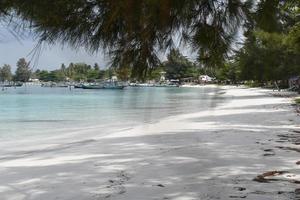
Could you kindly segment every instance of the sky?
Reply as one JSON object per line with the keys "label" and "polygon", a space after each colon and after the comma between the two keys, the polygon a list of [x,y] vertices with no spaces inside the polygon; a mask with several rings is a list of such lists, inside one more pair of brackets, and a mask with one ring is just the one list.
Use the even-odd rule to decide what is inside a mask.
{"label": "sky", "polygon": [[[50,46],[48,44],[44,44],[40,55],[33,57],[31,53],[34,49],[38,42],[38,40],[34,38],[32,34],[27,33],[22,36],[16,36],[9,31],[9,27],[0,24],[0,67],[5,64],[9,64],[15,72],[17,60],[24,57],[27,61],[31,61],[31,66],[34,70],[38,69],[45,70],[52,70],[59,69],[63,62],[67,67],[71,62],[76,63],[80,62],[88,64],[93,66],[97,62],[102,69],[109,67],[109,59],[100,51],[95,54],[88,53],[84,48],[76,49],[76,50],[69,46],[63,46],[58,43]],[[180,47],[179,40],[175,38],[175,42],[179,43],[174,45],[179,47],[182,53],[191,60],[195,60],[197,54],[189,48],[185,47]],[[161,54],[160,56],[161,60],[165,60],[167,55]],[[239,37],[241,37],[242,33],[238,33]]]}
{"label": "sky", "polygon": [[[31,53],[34,49],[37,44],[38,44],[38,40],[34,38],[32,34],[28,33],[25,33],[20,36],[16,36],[10,31],[10,27],[5,26],[0,23],[0,67],[5,64],[9,64],[15,72],[17,60],[24,57],[27,61],[31,61],[31,67],[33,67],[33,70],[39,69],[44,70],[54,70],[59,68],[63,62],[67,67],[71,62],[76,63],[80,62],[88,64],[93,66],[97,62],[99,65],[101,69],[109,67],[109,58],[99,51],[97,54],[90,54],[83,48],[76,50],[69,46],[63,46],[58,43],[50,46],[48,44],[44,44],[43,48],[40,55],[32,57]],[[180,48],[183,54],[194,61],[195,57],[189,48]],[[162,60],[166,60],[166,55],[161,53],[160,58]],[[180,46],[178,40],[175,46]]]}
{"label": "sky", "polygon": [[38,42],[33,36],[29,34],[25,35],[20,38],[15,36],[11,33],[7,27],[0,26],[0,66],[2,66],[5,64],[9,64],[12,68],[12,70],[15,70],[17,61],[21,58],[25,58],[27,61],[31,61],[32,65],[34,62],[34,69],[41,69],[52,70],[60,68],[60,67],[63,62],[66,66],[71,62],[75,63],[79,62],[83,62],[92,65],[97,62],[101,68],[106,68],[108,64],[108,59],[101,53],[96,54],[92,55],[86,52],[83,48],[81,49],[75,50],[70,47],[57,44],[50,46],[45,44],[41,52],[40,56],[35,56],[33,60],[32,54],[30,54]]}

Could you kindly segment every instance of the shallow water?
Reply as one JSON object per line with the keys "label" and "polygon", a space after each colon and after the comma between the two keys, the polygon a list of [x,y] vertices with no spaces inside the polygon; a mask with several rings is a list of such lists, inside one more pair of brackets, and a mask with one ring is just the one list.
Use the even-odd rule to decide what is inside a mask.
{"label": "shallow water", "polygon": [[89,90],[61,88],[44,88],[37,86],[26,86],[19,88],[10,88],[0,92],[0,139],[15,139],[20,137],[52,135],[63,134],[67,132],[86,130],[89,128],[97,128],[99,133],[112,131],[114,129],[131,127],[145,123],[153,123],[167,117],[175,115],[212,109],[225,100],[218,93],[220,89],[211,87],[195,88],[127,88],[123,90]]}

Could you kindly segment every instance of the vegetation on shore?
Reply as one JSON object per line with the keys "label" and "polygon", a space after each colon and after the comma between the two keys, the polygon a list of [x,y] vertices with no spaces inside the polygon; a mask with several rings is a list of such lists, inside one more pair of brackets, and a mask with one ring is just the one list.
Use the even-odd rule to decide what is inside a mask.
{"label": "vegetation on shore", "polygon": [[14,74],[11,71],[11,66],[6,64],[3,65],[3,67],[0,67],[0,82],[9,82],[13,81],[18,82],[28,82],[32,74],[30,69],[29,64],[24,58],[20,58],[22,59],[19,59],[16,65],[17,66],[16,70]]}
{"label": "vegetation on shore", "polygon": [[[29,80],[29,78],[34,79],[38,79],[44,82],[52,81],[52,82],[75,81],[80,82],[78,81],[92,82],[97,80],[101,80],[110,78],[113,76],[117,76],[120,80],[127,81],[133,81],[137,80],[132,74],[130,68],[101,68],[96,62],[93,66],[83,63],[71,63],[67,66],[63,63],[58,69],[50,70],[42,70],[38,69],[33,71],[34,70],[29,69],[28,64],[23,57],[18,61],[17,65],[17,69],[14,75],[12,74],[10,66],[6,64],[0,69],[0,81],[16,81],[25,82]],[[178,49],[174,49],[170,51],[167,57],[167,60],[151,71],[142,79],[145,81],[150,80],[154,80],[159,81],[163,72],[167,79],[176,79],[181,80],[185,78],[191,78],[198,79],[199,75],[206,73],[206,69],[202,68],[195,62],[190,61],[189,59],[182,55]]]}

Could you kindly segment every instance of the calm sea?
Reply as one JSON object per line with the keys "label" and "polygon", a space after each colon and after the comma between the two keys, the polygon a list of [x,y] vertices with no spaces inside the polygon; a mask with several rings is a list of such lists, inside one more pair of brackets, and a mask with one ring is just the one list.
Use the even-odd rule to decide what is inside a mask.
{"label": "calm sea", "polygon": [[154,123],[166,117],[181,114],[211,109],[225,100],[218,93],[220,89],[211,87],[197,88],[132,88],[128,87],[123,90],[89,90],[61,88],[44,88],[37,86],[24,86],[20,88],[9,88],[4,91],[0,90],[0,139],[15,139],[21,137],[53,135],[58,135],[70,132],[81,131],[83,135],[85,130],[96,128],[99,134],[123,128],[127,128],[146,123]]}

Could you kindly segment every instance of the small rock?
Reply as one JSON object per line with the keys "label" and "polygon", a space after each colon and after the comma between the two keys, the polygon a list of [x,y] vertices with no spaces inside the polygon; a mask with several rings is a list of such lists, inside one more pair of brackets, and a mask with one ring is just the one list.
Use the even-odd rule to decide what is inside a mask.
{"label": "small rock", "polygon": [[235,189],[239,190],[237,191],[243,191],[247,189],[243,187],[235,187]]}
{"label": "small rock", "polygon": [[269,156],[275,156],[275,154],[273,153],[267,153],[265,154],[262,155],[266,157]]}
{"label": "small rock", "polygon": [[266,172],[261,175],[264,177],[271,176],[275,176],[284,174],[285,173],[289,173],[286,171],[268,171],[270,172]]}
{"label": "small rock", "polygon": [[300,181],[296,180],[291,180],[290,182],[294,183],[295,184],[300,184]]}
{"label": "small rock", "polygon": [[266,149],[263,151],[268,152],[270,152],[274,150],[272,149]]}
{"label": "small rock", "polygon": [[295,165],[300,165],[300,161],[299,161],[295,163],[297,164]]}
{"label": "small rock", "polygon": [[159,187],[166,187],[164,185],[160,184],[156,185]]}
{"label": "small rock", "polygon": [[118,194],[123,194],[127,192],[124,190],[120,191],[119,190]]}

